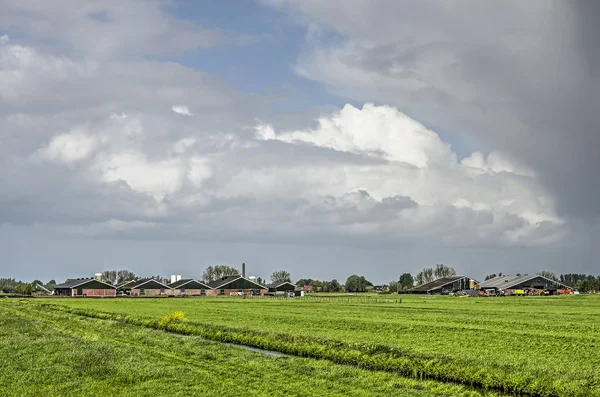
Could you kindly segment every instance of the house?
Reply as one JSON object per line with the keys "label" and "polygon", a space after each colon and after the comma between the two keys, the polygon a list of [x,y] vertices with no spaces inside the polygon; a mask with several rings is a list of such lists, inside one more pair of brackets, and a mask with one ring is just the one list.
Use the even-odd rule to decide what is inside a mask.
{"label": "house", "polygon": [[568,290],[572,290],[571,287],[546,277],[539,275],[526,275],[524,276],[499,276],[485,281],[480,285],[480,289],[486,291],[503,291],[505,295],[522,295],[528,293],[534,293],[539,294],[539,291],[546,291],[552,295],[558,294]]}
{"label": "house", "polygon": [[477,282],[471,278],[466,276],[452,276],[448,277],[443,277],[428,283],[426,283],[408,290],[407,293],[414,294],[440,294],[453,292],[470,289],[475,289]]}
{"label": "house", "polygon": [[129,295],[134,296],[148,296],[171,295],[171,288],[159,281],[152,279],[142,279],[136,281],[133,283],[126,285],[124,291],[129,291]]}
{"label": "house", "polygon": [[207,290],[212,290],[212,288],[204,283],[197,280],[191,279],[180,279],[167,285],[171,289],[170,293],[174,296],[203,296],[207,295]]}
{"label": "house", "polygon": [[296,289],[296,285],[286,281],[287,282],[277,282],[267,285],[267,287],[270,293],[281,292],[288,292],[293,291]]}
{"label": "house", "polygon": [[116,296],[116,287],[102,281],[91,278],[79,278],[77,279],[71,279],[62,284],[56,285],[54,288],[54,295],[59,296],[104,297],[112,297]]}
{"label": "house", "polygon": [[211,294],[224,295],[264,295],[268,293],[268,289],[264,286],[259,284],[240,275],[235,276],[227,276],[211,282],[207,283],[210,288],[214,290]]}
{"label": "house", "polygon": [[304,285],[303,287],[303,291],[306,292],[313,292],[313,286],[309,285]]}

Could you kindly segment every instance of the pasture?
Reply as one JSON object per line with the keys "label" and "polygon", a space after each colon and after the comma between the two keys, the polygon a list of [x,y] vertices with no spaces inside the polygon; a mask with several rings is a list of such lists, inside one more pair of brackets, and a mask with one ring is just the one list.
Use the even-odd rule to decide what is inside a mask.
{"label": "pasture", "polygon": [[[316,391],[337,371],[357,371],[335,388],[324,390],[320,395],[352,394],[379,395],[392,383],[405,390],[401,393],[397,390],[392,394],[438,395],[517,394],[535,396],[600,396],[600,321],[600,296],[465,298],[434,296],[403,296],[402,303],[381,303],[352,298],[339,300],[242,298],[68,299],[34,299],[23,302],[0,303],[1,309],[35,323],[62,316],[66,320],[53,322],[51,335],[70,332],[74,323],[83,335],[87,333],[109,344],[115,334],[123,341],[140,333],[160,339],[189,342],[180,335],[192,335],[197,346],[186,350],[198,355],[200,350],[224,352],[215,356],[229,357],[244,356],[233,361],[255,366],[254,376],[269,386],[264,395],[286,385],[311,383],[303,377],[303,368],[318,365],[321,381],[310,375]],[[220,345],[213,342],[235,343],[286,353],[293,357],[271,357]],[[161,324],[160,319],[176,311],[184,312],[186,321]],[[216,369],[220,361],[196,359],[194,365],[205,364],[205,371],[226,374]],[[285,380],[282,385],[272,379],[278,372]],[[18,305],[26,306],[28,310],[19,310]],[[138,345],[128,347],[138,351]],[[176,348],[171,354],[178,356]],[[139,360],[145,359],[136,353]]]}

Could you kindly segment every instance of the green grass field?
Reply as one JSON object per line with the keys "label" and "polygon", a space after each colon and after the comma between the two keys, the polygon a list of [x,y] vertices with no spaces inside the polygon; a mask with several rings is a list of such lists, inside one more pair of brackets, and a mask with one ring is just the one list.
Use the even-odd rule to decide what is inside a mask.
{"label": "green grass field", "polygon": [[[457,396],[478,397],[484,394],[462,386],[433,381],[409,379],[389,372],[360,369],[352,366],[335,364],[328,361],[294,357],[276,357],[225,345],[193,336],[184,336],[131,323],[86,317],[33,304],[33,300],[23,301],[4,299],[0,303],[0,396],[7,396],[214,396],[368,396],[399,395],[413,397]],[[159,300],[146,300],[148,305],[156,305]]]}
{"label": "green grass field", "polygon": [[[468,392],[468,388],[536,396],[600,396],[600,320],[600,296],[472,298],[404,296],[402,303],[373,303],[359,299],[333,300],[210,298],[161,299],[33,299],[24,303],[0,304],[2,309],[28,313],[32,321],[41,316],[68,316],[76,318],[82,329],[101,338],[110,338],[103,329],[92,331],[92,324],[83,325],[87,320],[117,329],[123,338],[133,330],[142,330],[159,338],[178,338],[167,332],[198,336],[209,340],[242,344],[278,351],[309,359],[274,358],[202,342],[211,348],[251,355],[251,362],[280,360],[291,366],[330,365],[322,373],[325,378],[329,371],[358,371],[353,384],[339,384],[339,390],[330,390],[331,394],[357,394],[360,389],[364,395],[390,394],[376,389],[394,381],[412,392],[439,395],[457,395]],[[188,321],[159,326],[159,318],[176,311],[183,311]],[[298,369],[298,376],[285,382],[306,383]],[[268,377],[267,371],[256,370],[255,377]],[[33,310],[17,310],[13,305],[23,305]],[[420,382],[418,392],[410,382]],[[441,391],[444,387],[455,388],[450,391]],[[392,394],[412,395],[397,391]]]}

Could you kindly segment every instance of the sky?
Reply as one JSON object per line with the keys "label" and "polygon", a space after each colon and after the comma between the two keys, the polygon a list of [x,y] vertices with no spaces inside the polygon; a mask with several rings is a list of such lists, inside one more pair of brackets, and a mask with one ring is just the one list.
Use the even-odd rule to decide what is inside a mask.
{"label": "sky", "polygon": [[600,92],[599,7],[596,2],[547,0],[484,2],[473,0],[409,0],[398,2],[363,0],[133,1],[79,0],[0,0],[0,252],[0,277],[42,281],[91,276],[104,270],[127,269],[144,276],[177,274],[197,279],[208,265],[247,266],[247,274],[267,278],[274,270],[287,269],[293,278],[344,279],[357,273],[378,284],[442,263],[478,280],[491,273],[599,273],[600,191],[600,126],[596,93]]}

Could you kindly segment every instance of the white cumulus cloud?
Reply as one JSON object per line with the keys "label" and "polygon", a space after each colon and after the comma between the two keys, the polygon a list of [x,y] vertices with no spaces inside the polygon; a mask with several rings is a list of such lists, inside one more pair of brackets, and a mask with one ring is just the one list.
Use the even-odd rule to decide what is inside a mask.
{"label": "white cumulus cloud", "polygon": [[172,109],[175,113],[187,116],[191,116],[193,115],[192,113],[187,106],[181,105],[176,105],[172,106]]}

